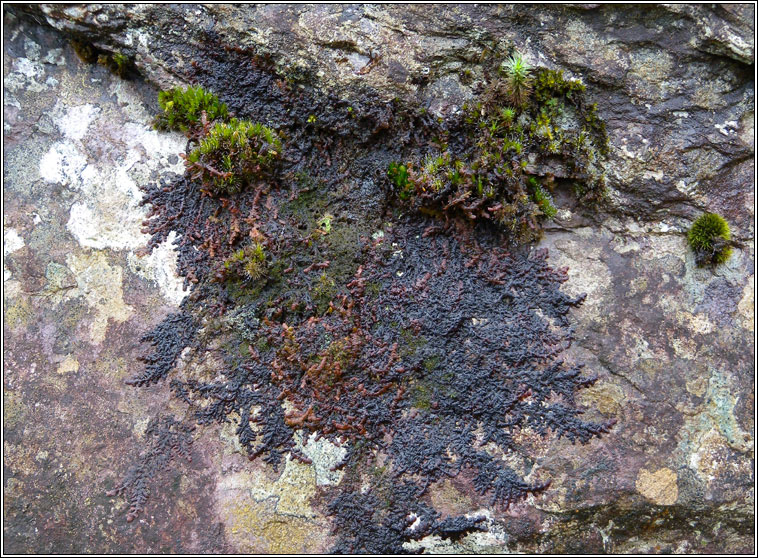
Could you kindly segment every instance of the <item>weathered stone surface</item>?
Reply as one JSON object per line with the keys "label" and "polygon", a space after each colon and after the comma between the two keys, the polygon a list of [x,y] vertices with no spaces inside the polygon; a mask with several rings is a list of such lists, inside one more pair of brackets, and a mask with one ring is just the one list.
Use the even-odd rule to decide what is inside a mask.
{"label": "weathered stone surface", "polygon": [[[329,520],[310,502],[320,486],[338,481],[329,469],[342,450],[311,440],[304,451],[315,464],[290,461],[276,473],[241,456],[228,429],[205,428],[195,445],[195,460],[167,472],[145,515],[130,525],[124,521],[123,500],[105,497],[138,451],[148,418],[174,404],[159,389],[137,392],[122,383],[139,368],[139,338],[184,298],[169,241],[145,258],[139,186],[166,173],[182,172],[183,137],[150,130],[156,90],[138,80],[122,81],[102,67],[81,63],[65,39],[41,25],[44,21],[68,34],[130,57],[149,82],[162,87],[191,80],[193,61],[208,65],[219,46],[244,47],[271,56],[278,70],[294,82],[339,91],[349,100],[369,89],[384,98],[421,98],[441,117],[457,112],[482,78],[477,58],[494,43],[514,43],[533,63],[562,69],[584,81],[608,126],[611,148],[607,171],[611,198],[601,214],[588,215],[568,199],[557,199],[562,210],[542,241],[553,265],[570,268],[565,290],[588,298],[573,314],[578,339],[565,358],[584,363],[602,379],[580,395],[583,406],[619,420],[611,433],[584,446],[547,438],[532,447],[533,470],[553,482],[548,492],[501,511],[456,478],[436,484],[428,495],[436,508],[452,515],[478,512],[487,516],[490,530],[450,542],[432,536],[413,544],[431,551],[622,552],[753,552],[754,458],[754,114],[752,6],[445,6],[69,6],[42,6],[30,9],[39,23],[5,13],[4,132],[4,323],[5,535],[8,552],[136,552],[320,552],[330,548]],[[725,265],[714,270],[697,268],[683,233],[704,209],[724,214],[742,245]]]}

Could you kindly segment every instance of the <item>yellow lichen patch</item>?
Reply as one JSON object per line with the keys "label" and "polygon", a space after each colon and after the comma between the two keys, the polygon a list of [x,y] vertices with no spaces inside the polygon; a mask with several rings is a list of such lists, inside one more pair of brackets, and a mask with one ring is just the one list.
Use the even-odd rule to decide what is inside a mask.
{"label": "yellow lichen patch", "polygon": [[622,413],[623,404],[626,398],[622,388],[610,383],[607,382],[603,383],[596,383],[580,393],[577,401],[583,406],[595,409],[605,415],[620,416]]}
{"label": "yellow lichen patch", "polygon": [[671,56],[660,50],[649,50],[641,49],[631,55],[630,66],[626,77],[634,94],[644,99],[660,101],[664,99],[670,90],[674,87],[668,79],[671,74],[674,62]]}
{"label": "yellow lichen patch", "polygon": [[38,468],[35,458],[36,450],[31,443],[13,444],[7,441],[4,444],[4,465],[15,475],[24,475],[29,476],[34,474]]}
{"label": "yellow lichen patch", "polygon": [[633,278],[630,282],[629,290],[627,294],[628,297],[631,297],[639,293],[646,291],[648,287],[648,282],[647,277],[642,276]]}
{"label": "yellow lichen patch", "polygon": [[272,502],[267,500],[262,502],[251,501],[235,508],[232,514],[231,523],[227,532],[237,548],[238,552],[247,553],[268,553],[272,554],[291,553],[299,554],[314,553],[322,551],[322,544],[324,527],[303,519],[281,515],[274,512]]}
{"label": "yellow lichen patch", "polygon": [[78,372],[79,368],[79,363],[77,359],[70,354],[64,358],[64,359],[58,366],[56,372],[59,374],[64,374],[72,372]]}
{"label": "yellow lichen patch", "polygon": [[111,378],[115,380],[121,380],[126,378],[131,373],[126,360],[122,357],[114,355],[111,351],[100,353],[99,358],[92,365],[98,377],[104,377]]}
{"label": "yellow lichen patch", "polygon": [[666,468],[662,468],[652,472],[646,469],[641,469],[638,473],[636,484],[637,490],[646,498],[659,505],[672,505],[676,503],[678,496],[678,488],[676,471]]}
{"label": "yellow lichen patch", "polygon": [[675,318],[677,323],[690,329],[693,333],[697,333],[706,335],[710,333],[714,330],[714,325],[704,313],[693,314],[684,310],[677,310],[675,312]]}
{"label": "yellow lichen patch", "polygon": [[34,313],[30,304],[28,297],[21,297],[12,305],[7,306],[5,312],[5,324],[12,330],[23,328],[32,320]]}
{"label": "yellow lichen patch", "polygon": [[707,387],[708,383],[707,379],[702,377],[696,377],[686,382],[686,388],[689,393],[698,397],[702,397],[706,392]]}
{"label": "yellow lichen patch", "polygon": [[21,396],[15,392],[4,390],[3,399],[3,424],[6,429],[10,429],[23,421],[25,414],[25,405],[23,404]]}
{"label": "yellow lichen patch", "polygon": [[274,484],[273,493],[279,496],[277,508],[277,513],[281,513],[301,517],[314,518],[318,515],[311,509],[310,500],[315,494],[316,485],[314,467],[288,459],[283,474]]}
{"label": "yellow lichen patch", "polygon": [[288,461],[280,478],[273,482],[267,479],[264,470],[254,469],[226,476],[217,487],[217,500],[221,518],[226,527],[226,534],[239,553],[310,553],[323,552],[329,529],[327,521],[310,508],[309,500],[315,491],[315,475],[311,466]]}
{"label": "yellow lichen patch", "polygon": [[71,293],[70,297],[83,297],[89,306],[94,309],[94,317],[90,327],[90,334],[93,344],[101,344],[105,338],[109,319],[119,323],[126,321],[133,312],[133,308],[125,303],[123,299],[122,282],[122,268],[110,265],[104,252],[96,251],[94,252],[67,256],[67,265],[76,278],[77,286]]}

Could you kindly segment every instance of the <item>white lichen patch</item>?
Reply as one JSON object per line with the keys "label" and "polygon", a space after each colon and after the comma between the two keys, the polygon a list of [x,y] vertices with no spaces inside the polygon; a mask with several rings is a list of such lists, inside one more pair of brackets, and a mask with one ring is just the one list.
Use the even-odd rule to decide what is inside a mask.
{"label": "white lichen patch", "polygon": [[300,442],[302,436],[298,438],[298,445],[304,455],[312,460],[312,465],[315,471],[315,478],[317,486],[338,485],[344,473],[342,470],[333,470],[333,468],[341,462],[346,455],[348,450],[345,445],[337,445],[324,438],[316,439],[316,434],[312,433],[304,446]]}
{"label": "white lichen patch", "polygon": [[[3,235],[3,252],[4,258],[16,251],[21,249],[24,245],[24,239],[12,228],[4,228]],[[4,282],[9,281],[12,276],[12,272],[4,264]]]}
{"label": "white lichen patch", "polygon": [[44,82],[44,67],[40,62],[31,60],[25,57],[21,57],[13,60],[11,64],[11,71],[4,77],[4,86],[6,91],[17,92],[28,91],[34,93],[39,93],[48,89],[49,85]]}
{"label": "white lichen patch", "polygon": [[44,181],[78,188],[81,181],[81,174],[87,165],[87,158],[72,141],[62,141],[53,145],[41,159],[39,165],[39,175]]}
{"label": "white lichen patch", "polygon": [[140,228],[145,216],[144,209],[139,206],[142,196],[136,184],[131,178],[124,168],[101,170],[91,164],[81,174],[81,190],[84,198],[72,205],[67,229],[82,246],[98,249],[135,249],[147,243],[147,236],[141,232]]}
{"label": "white lichen patch", "polygon": [[494,521],[490,510],[481,509],[464,515],[468,518],[484,518],[485,530],[468,533],[459,540],[444,539],[438,535],[429,535],[416,541],[409,541],[403,544],[403,548],[410,553],[416,553],[422,551],[429,554],[470,554],[493,553],[499,554],[511,552],[515,549],[508,549],[509,536],[499,524]]}
{"label": "white lichen patch", "polygon": [[67,267],[73,274],[77,283],[77,287],[71,290],[69,296],[73,298],[83,297],[86,303],[92,308],[94,316],[90,325],[90,335],[92,343],[96,345],[104,341],[109,321],[112,320],[118,323],[126,321],[133,313],[133,308],[125,303],[123,299],[122,282],[122,268],[110,265],[104,252],[90,252],[92,253],[72,254],[67,257]]}
{"label": "white lichen patch", "polygon": [[149,255],[141,257],[134,253],[128,253],[127,260],[130,271],[143,278],[156,284],[160,289],[162,294],[166,300],[178,306],[189,292],[189,288],[184,287],[182,278],[177,275],[176,267],[177,251],[174,244],[177,236],[175,231],[171,231],[165,241],[154,248]]}
{"label": "white lichen patch", "polygon": [[20,249],[24,246],[24,239],[12,228],[4,228],[3,245],[3,253],[5,257],[14,252]]}
{"label": "white lichen patch", "polygon": [[172,244],[175,234],[146,258],[138,258],[135,253],[147,243],[149,236],[142,232],[142,224],[147,215],[147,208],[140,205],[143,198],[141,188],[157,176],[184,171],[182,160],[178,156],[185,148],[186,140],[179,134],[159,133],[151,128],[150,117],[134,85],[114,79],[113,91],[119,99],[118,108],[70,102],[68,97],[60,98],[48,115],[63,138],[52,144],[39,161],[39,175],[46,182],[62,185],[76,193],[70,207],[66,228],[81,246],[98,250],[125,250],[131,271],[144,278],[155,282],[168,302],[178,305],[187,293],[176,273],[176,251]]}
{"label": "white lichen patch", "polygon": [[607,239],[588,228],[575,229],[571,234],[558,234],[553,237],[547,236],[542,244],[548,247],[550,265],[555,268],[568,267],[568,279],[562,287],[562,291],[572,296],[577,296],[584,293],[588,296],[579,311],[589,316],[601,316],[604,304],[603,296],[610,291],[612,279],[610,271],[602,256],[602,244]]}
{"label": "white lichen patch", "polygon": [[66,107],[59,101],[56,105],[51,113],[53,121],[64,136],[73,140],[81,140],[85,135],[89,127],[97,115],[100,111],[100,109],[91,104],[82,105],[70,107]]}

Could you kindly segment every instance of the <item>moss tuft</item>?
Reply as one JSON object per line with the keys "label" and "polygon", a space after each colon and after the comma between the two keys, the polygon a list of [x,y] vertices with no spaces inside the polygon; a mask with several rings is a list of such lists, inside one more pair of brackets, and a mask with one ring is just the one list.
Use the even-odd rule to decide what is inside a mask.
{"label": "moss tuft", "polygon": [[281,154],[281,141],[273,130],[261,124],[232,118],[228,123],[218,122],[200,142],[197,148],[187,156],[187,164],[193,178],[201,178],[205,187],[213,193],[222,194],[232,194],[240,191],[254,180],[261,179],[271,170]]}
{"label": "moss tuft", "polygon": [[202,113],[205,112],[207,121],[211,122],[228,118],[228,109],[226,104],[221,102],[215,94],[205,91],[201,86],[184,88],[175,88],[159,93],[159,103],[164,112],[157,116],[154,122],[155,128],[161,130],[172,130],[181,131],[185,133],[201,126]]}
{"label": "moss tuft", "polygon": [[688,243],[695,253],[696,262],[698,266],[717,265],[724,263],[728,260],[731,254],[729,225],[725,219],[716,213],[705,213],[694,222],[688,233]]}

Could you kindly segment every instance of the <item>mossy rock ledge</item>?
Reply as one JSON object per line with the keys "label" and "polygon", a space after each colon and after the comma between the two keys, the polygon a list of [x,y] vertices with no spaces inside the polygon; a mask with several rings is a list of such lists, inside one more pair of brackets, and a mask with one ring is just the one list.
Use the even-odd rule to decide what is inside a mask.
{"label": "mossy rock ledge", "polygon": [[[754,553],[754,7],[749,5],[418,5],[39,5],[4,5],[4,550],[9,553],[319,553],[323,552]],[[728,221],[729,256],[705,263],[710,244],[693,251],[693,224],[705,213]]]}

